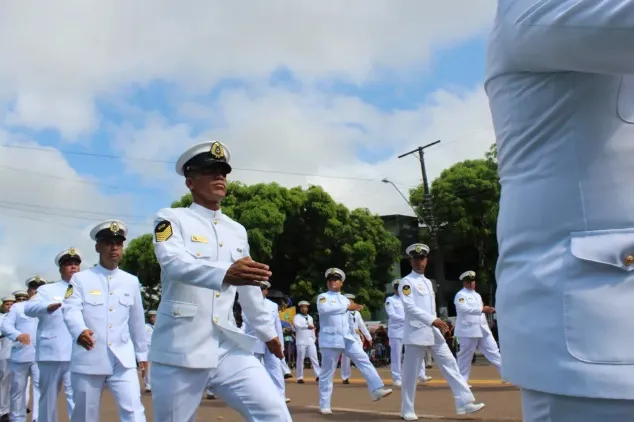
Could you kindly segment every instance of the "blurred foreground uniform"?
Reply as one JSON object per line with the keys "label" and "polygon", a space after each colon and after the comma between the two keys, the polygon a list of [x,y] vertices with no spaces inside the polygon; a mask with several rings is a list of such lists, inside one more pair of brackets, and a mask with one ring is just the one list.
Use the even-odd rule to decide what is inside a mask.
{"label": "blurred foreground uniform", "polygon": [[497,14],[488,49],[486,91],[488,95],[497,139],[501,195],[498,225],[499,262],[496,269],[500,348],[504,356],[502,376],[522,388],[524,421],[620,422],[634,419],[634,321],[631,314],[634,301],[634,198],[630,193],[634,173],[634,0],[498,0]]}
{"label": "blurred foreground uniform", "polygon": [[[194,203],[189,208],[165,208],[157,213],[154,234],[154,251],[161,268],[162,296],[153,333],[150,355],[152,364],[153,392],[152,396],[155,422],[194,422],[204,389],[208,388],[250,422],[291,421],[287,406],[262,365],[252,354],[256,338],[242,333],[234,322],[233,307],[237,290],[242,309],[260,340],[268,341],[277,337],[271,314],[266,306],[260,288],[256,286],[237,287],[223,283],[228,269],[234,262],[250,255],[246,229],[219,210],[214,211]],[[182,175],[193,165],[203,169],[221,163],[228,166],[229,153],[225,146],[217,142],[203,142],[187,150],[177,161],[177,172]]]}
{"label": "blurred foreground uniform", "polygon": [[[75,406],[70,422],[99,422],[102,391],[105,386],[111,391],[117,404],[119,417],[122,422],[145,422],[144,409],[140,399],[140,386],[137,371],[137,362],[147,362],[147,347],[144,323],[144,313],[138,278],[118,268],[110,270],[99,265],[77,273],[71,279],[62,308],[65,322],[74,341],[70,366],[74,402]],[[91,232],[91,238],[98,242],[116,238],[125,238],[127,230],[122,221],[110,220],[96,226]],[[94,347],[88,351],[76,341],[85,330],[93,331]]]}

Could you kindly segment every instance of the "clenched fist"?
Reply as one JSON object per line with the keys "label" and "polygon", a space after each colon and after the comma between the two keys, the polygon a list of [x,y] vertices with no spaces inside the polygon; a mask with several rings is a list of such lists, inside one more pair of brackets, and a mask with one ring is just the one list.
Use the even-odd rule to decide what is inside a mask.
{"label": "clenched fist", "polygon": [[272,274],[267,265],[253,261],[251,257],[245,257],[234,262],[228,269],[223,282],[233,286],[258,285],[263,281],[268,281]]}

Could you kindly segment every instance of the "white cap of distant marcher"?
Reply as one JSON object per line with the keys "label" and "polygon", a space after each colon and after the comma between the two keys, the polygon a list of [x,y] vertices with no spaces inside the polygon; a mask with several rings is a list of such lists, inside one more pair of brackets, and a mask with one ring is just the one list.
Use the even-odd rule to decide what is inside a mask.
{"label": "white cap of distant marcher", "polygon": [[475,279],[476,275],[477,274],[473,271],[466,271],[460,275],[459,280],[462,281],[466,278],[468,278]]}
{"label": "white cap of distant marcher", "polygon": [[67,260],[74,259],[78,259],[80,264],[82,260],[80,252],[76,248],[72,247],[63,250],[57,254],[54,260],[56,266],[60,266],[62,262]]}
{"label": "white cap of distant marcher", "polygon": [[351,294],[347,293],[349,294],[344,294],[344,298],[345,297],[349,299],[354,299],[357,297],[353,294]]}
{"label": "white cap of distant marcher", "polygon": [[25,291],[21,290],[17,290],[17,291],[12,292],[12,294],[16,299],[19,297],[28,297],[28,293]]}
{"label": "white cap of distant marcher", "polygon": [[310,306],[310,303],[307,301],[300,301],[299,303],[298,301],[298,306]]}
{"label": "white cap of distant marcher", "polygon": [[2,303],[14,302],[16,301],[14,296],[6,296],[1,298]]}
{"label": "white cap of distant marcher", "polygon": [[346,277],[345,273],[341,270],[337,268],[329,268],[325,273],[325,278],[327,279],[332,276],[338,276],[339,279],[340,277],[342,281],[345,281]]}
{"label": "white cap of distant marcher", "polygon": [[177,161],[176,166],[176,171],[179,175],[187,177],[188,173],[210,167],[216,165],[220,165],[225,167],[225,171],[228,175],[232,169],[230,165],[230,152],[226,145],[221,142],[212,140],[199,143],[191,147],[182,154]]}
{"label": "white cap of distant marcher", "polygon": [[392,281],[392,286],[395,287],[399,285],[401,280],[402,279],[396,279]]}
{"label": "white cap of distant marcher", "polygon": [[269,289],[271,286],[270,282],[266,281],[259,282],[261,290],[262,289]]}
{"label": "white cap of distant marcher", "polygon": [[28,280],[25,281],[25,285],[28,289],[32,284],[36,286],[33,287],[36,288],[42,285],[46,284],[47,281],[45,279],[38,275],[26,279]]}
{"label": "white cap of distant marcher", "polygon": [[111,219],[102,222],[98,224],[91,230],[90,234],[90,238],[95,241],[98,241],[104,239],[114,238],[118,237],[126,240],[127,231],[128,231],[126,226],[123,222],[119,220]]}
{"label": "white cap of distant marcher", "polygon": [[417,243],[409,246],[405,251],[407,255],[414,258],[421,257],[425,257],[429,254],[430,250],[429,246],[426,245],[421,243]]}
{"label": "white cap of distant marcher", "polygon": [[155,310],[151,310],[147,312],[148,317],[149,316],[153,316],[157,315],[157,311]]}

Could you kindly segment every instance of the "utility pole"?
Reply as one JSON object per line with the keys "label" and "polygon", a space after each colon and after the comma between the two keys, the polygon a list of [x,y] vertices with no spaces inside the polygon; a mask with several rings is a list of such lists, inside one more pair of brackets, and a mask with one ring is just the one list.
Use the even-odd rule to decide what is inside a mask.
{"label": "utility pole", "polygon": [[442,251],[438,243],[438,226],[435,220],[433,206],[433,202],[429,187],[424,158],[424,150],[442,141],[438,140],[398,156],[399,159],[417,152],[420,163],[423,180],[424,193],[423,208],[427,212],[427,217],[426,221],[431,232],[430,247],[434,254],[434,268],[438,294],[439,316],[443,317],[447,317],[447,303],[445,295],[445,288],[446,282],[444,268],[444,259]]}

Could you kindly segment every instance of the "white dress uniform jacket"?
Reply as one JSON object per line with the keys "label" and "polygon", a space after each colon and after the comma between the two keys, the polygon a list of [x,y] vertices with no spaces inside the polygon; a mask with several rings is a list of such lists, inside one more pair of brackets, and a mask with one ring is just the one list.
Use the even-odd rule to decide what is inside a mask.
{"label": "white dress uniform jacket", "polygon": [[329,291],[319,295],[317,299],[317,303],[320,321],[320,328],[318,340],[320,348],[332,348],[345,349],[345,339],[359,341],[359,339],[355,332],[355,328],[348,312],[347,309],[350,304],[350,300],[339,293]]}
{"label": "white dress uniform jacket", "polygon": [[[7,336],[2,333],[2,337],[0,339],[0,360],[7,360],[10,358],[12,346],[12,340]],[[0,314],[0,329],[2,326],[2,322],[9,313]],[[0,332],[1,334],[1,329]]]}
{"label": "white dress uniform jacket", "polygon": [[634,2],[619,0],[585,1],[573,0],[498,0],[497,14],[488,49],[486,91],[488,95],[497,139],[500,182],[502,189],[498,222],[499,261],[496,269],[500,348],[504,352],[503,373],[510,382],[526,389],[569,396],[634,400],[634,346],[632,308],[634,297],[634,198],[631,194],[631,181],[634,177]]}
{"label": "white dress uniform jacket", "polygon": [[71,360],[71,356],[73,340],[64,321],[63,313],[61,308],[52,313],[48,313],[47,308],[50,305],[56,303],[62,303],[69,284],[68,282],[61,280],[51,284],[46,284],[39,287],[36,294],[28,301],[24,302],[24,311],[27,316],[38,319],[36,341],[37,345],[36,350],[36,361],[67,362]]}
{"label": "white dress uniform jacket", "polygon": [[388,316],[388,335],[390,339],[403,339],[403,332],[405,324],[403,303],[399,296],[394,295],[387,298],[384,306]]}
{"label": "white dress uniform jacket", "polygon": [[480,294],[473,290],[463,288],[456,295],[454,301],[457,314],[455,325],[454,334],[458,337],[482,338],[485,333],[491,333],[486,317],[482,311],[484,305]]}
{"label": "white dress uniform jacket", "polygon": [[349,311],[349,316],[351,319],[352,326],[357,338],[358,342],[363,346],[363,339],[361,336],[365,337],[365,340],[372,341],[372,337],[361,315],[358,311]]}
{"label": "white dress uniform jacket", "polygon": [[[2,335],[0,338],[0,415],[8,414],[10,409],[9,405],[10,395],[10,381],[9,358],[11,353],[12,341],[6,336]],[[0,314],[0,328],[2,324],[2,321],[7,314]]]}
{"label": "white dress uniform jacket", "polygon": [[[70,282],[72,286],[72,293],[64,302],[63,308],[65,321],[73,340],[72,358],[70,368],[73,373],[96,375],[112,375],[114,369],[108,354],[109,350],[125,368],[136,368],[136,361],[147,361],[147,346],[145,330],[144,312],[138,278],[120,269],[110,271],[98,265],[89,269],[74,274]],[[81,333],[88,329],[92,330],[95,343],[93,350],[86,350],[76,342]]]}
{"label": "white dress uniform jacket", "polygon": [[[35,362],[35,353],[36,335],[38,323],[38,319],[27,316],[24,312],[24,307],[26,302],[16,302],[10,309],[3,320],[1,328],[3,334],[12,341],[12,348],[10,358],[11,362],[26,363]],[[30,345],[24,345],[16,340],[21,333],[29,334],[31,341]]]}
{"label": "white dress uniform jacket", "polygon": [[422,346],[433,346],[435,343],[434,334],[432,324],[437,318],[435,299],[431,282],[424,275],[413,272],[400,281],[399,291],[401,291],[405,285],[410,286],[411,292],[409,298],[402,298],[403,302],[404,308],[408,317],[404,327],[403,336],[403,344],[407,344]]}
{"label": "white dress uniform jacket", "polygon": [[[168,365],[191,368],[217,368],[220,333],[241,349],[253,354],[256,338],[241,332],[233,322],[233,306],[237,290],[242,308],[260,340],[267,341],[277,337],[270,310],[265,307],[260,287],[252,286],[237,287],[222,284],[227,270],[235,261],[249,255],[249,245],[245,227],[219,212],[215,213],[195,203],[188,208],[161,209],[157,214],[155,225],[168,220],[171,225],[171,234],[166,241],[154,242],[156,255],[162,270],[162,299],[157,311],[157,316],[150,353],[150,360]],[[213,233],[215,237],[209,238],[208,233]],[[218,224],[212,224],[215,218]]]}
{"label": "white dress uniform jacket", "polygon": [[[296,335],[295,342],[297,346],[304,345],[315,345],[316,341],[315,327],[313,318],[309,314],[305,315],[301,314],[296,314],[293,320],[293,325],[295,329]],[[312,329],[307,327],[312,326]]]}
{"label": "white dress uniform jacket", "polygon": [[[248,318],[243,311],[243,320],[244,332],[248,335],[256,337],[256,340],[252,352],[257,355],[264,355],[267,350],[268,350],[265,342],[257,338],[257,334],[256,327],[250,324]],[[279,306],[274,302],[265,298],[264,301],[266,307],[270,313],[277,335],[282,345],[284,344],[283,332],[279,315]]]}

